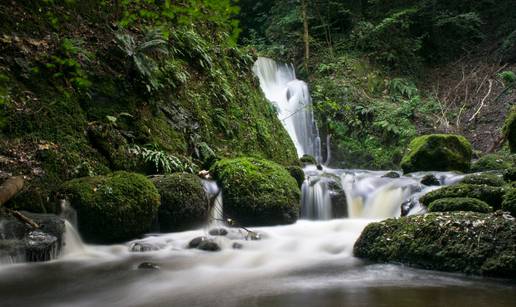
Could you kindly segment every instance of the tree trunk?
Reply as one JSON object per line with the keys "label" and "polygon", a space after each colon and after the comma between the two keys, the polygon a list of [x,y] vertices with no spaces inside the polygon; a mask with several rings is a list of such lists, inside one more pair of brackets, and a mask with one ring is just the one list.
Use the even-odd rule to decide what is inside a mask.
{"label": "tree trunk", "polygon": [[308,21],[307,4],[307,0],[302,0],[302,12],[303,24],[304,32],[303,36],[304,46],[304,65],[306,73],[308,73],[308,63],[310,55],[309,42],[309,32]]}
{"label": "tree trunk", "polygon": [[17,194],[23,187],[24,183],[24,180],[22,176],[15,176],[17,177],[12,177],[6,180],[0,187],[0,206],[4,205],[7,201]]}

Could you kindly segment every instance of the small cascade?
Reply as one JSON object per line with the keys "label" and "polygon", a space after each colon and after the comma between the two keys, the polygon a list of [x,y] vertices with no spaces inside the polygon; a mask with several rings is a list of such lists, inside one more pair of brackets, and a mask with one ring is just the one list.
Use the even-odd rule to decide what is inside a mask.
{"label": "small cascade", "polygon": [[307,84],[296,78],[295,71],[292,65],[277,64],[274,60],[260,57],[253,66],[253,70],[260,81],[260,86],[266,97],[276,108],[278,112],[278,117],[287,131],[296,147],[297,153],[299,157],[307,154],[315,157],[318,163],[322,163],[321,150],[321,143],[316,123],[313,116],[312,103]]}
{"label": "small cascade", "polygon": [[216,181],[212,180],[203,179],[202,182],[205,191],[210,204],[210,210],[208,218],[208,224],[211,226],[216,226],[221,225],[224,218],[223,215],[223,204],[222,191],[217,184]]}
{"label": "small cascade", "polygon": [[65,229],[64,236],[63,249],[62,254],[66,256],[67,255],[84,253],[86,249],[84,244],[77,230],[77,214],[76,212],[67,200],[61,200],[60,204],[61,208],[61,212],[60,217],[65,220]]}
{"label": "small cascade", "polygon": [[302,186],[302,196],[301,200],[302,206],[301,217],[304,218],[314,220],[328,220],[332,218],[332,211],[330,193],[326,182],[318,178],[310,178],[304,182]]}

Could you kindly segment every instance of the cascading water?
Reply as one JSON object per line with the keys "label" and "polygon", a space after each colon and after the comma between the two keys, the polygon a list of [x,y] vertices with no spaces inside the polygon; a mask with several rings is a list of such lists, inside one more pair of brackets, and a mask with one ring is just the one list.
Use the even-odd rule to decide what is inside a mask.
{"label": "cascading water", "polygon": [[290,136],[296,148],[299,157],[307,154],[315,157],[318,163],[322,163],[321,150],[321,144],[316,123],[313,116],[311,99],[308,88],[306,83],[296,78],[295,71],[292,66],[279,64],[271,59],[260,57],[253,66],[253,70],[260,80],[260,86],[266,97],[276,108],[278,112],[278,117]]}
{"label": "cascading water", "polygon": [[[348,217],[353,218],[386,218],[400,215],[400,208],[403,203],[410,203],[413,212],[419,211],[418,202],[418,197],[433,188],[420,185],[420,178],[429,173],[414,174],[409,177],[405,176],[395,179],[381,177],[387,172],[356,171],[333,169],[319,165],[319,167],[307,166],[304,170],[307,178],[302,187],[302,204],[301,217],[306,219],[327,220],[336,217],[334,212],[339,211],[339,207],[344,207]],[[254,65],[253,70],[260,80],[260,86],[266,97],[278,110],[278,117],[284,126],[295,145],[299,157],[305,154],[314,156],[318,164],[322,163],[320,138],[312,110],[312,103],[306,83],[296,78],[295,70],[291,65],[279,64],[269,58],[259,58]],[[460,179],[460,177],[450,173],[434,173],[441,178],[441,183],[445,184],[453,178]],[[327,164],[330,158],[329,136],[327,146]],[[346,197],[332,197],[332,194],[339,193],[339,189]]]}

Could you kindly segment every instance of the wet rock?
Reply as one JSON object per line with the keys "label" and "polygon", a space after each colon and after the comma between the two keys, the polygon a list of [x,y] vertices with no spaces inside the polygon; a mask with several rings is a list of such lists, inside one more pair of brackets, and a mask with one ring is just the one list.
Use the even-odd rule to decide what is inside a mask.
{"label": "wet rock", "polygon": [[499,277],[516,278],[516,220],[508,214],[501,211],[487,214],[472,212],[438,212],[386,220],[381,222],[368,224],[355,244],[353,252],[356,257],[368,259],[375,262],[394,262],[429,269]]}
{"label": "wet rock", "polygon": [[236,242],[235,241],[232,245],[232,248],[235,249],[241,249],[243,248],[243,244]]}
{"label": "wet rock", "polygon": [[446,198],[438,199],[432,202],[428,207],[428,212],[440,212],[463,211],[471,211],[475,212],[488,213],[493,211],[493,208],[486,203],[480,200],[473,198],[469,198],[465,197],[463,198]]}
{"label": "wet rock", "polygon": [[494,187],[486,185],[464,184],[458,184],[454,185],[448,186],[430,192],[420,198],[420,202],[427,207],[435,200],[443,198],[466,197],[476,198],[483,201],[495,209],[500,209],[505,189],[501,187]]}
{"label": "wet rock", "polygon": [[210,239],[206,240],[202,240],[197,247],[199,249],[205,251],[212,251],[210,252],[220,251],[221,249],[219,245],[214,241]]}
{"label": "wet rock", "polygon": [[401,177],[400,174],[394,171],[391,171],[387,173],[381,176],[381,177],[386,178],[399,178]]}
{"label": "wet rock", "polygon": [[29,232],[25,238],[25,245],[26,261],[31,262],[37,262],[48,261],[57,258],[60,247],[58,243],[58,239],[56,237],[38,230]]}
{"label": "wet rock", "polygon": [[147,252],[160,250],[160,247],[156,245],[146,242],[133,242],[129,247],[129,251],[134,252]]}
{"label": "wet rock", "polygon": [[498,187],[503,186],[505,183],[502,177],[492,174],[471,174],[473,175],[468,175],[463,178],[462,183],[467,184],[474,184],[483,185],[483,184],[491,186]]}
{"label": "wet rock", "polygon": [[63,245],[65,228],[64,221],[56,215],[48,214],[36,214],[25,212],[21,213],[35,222],[41,227],[35,230],[11,216],[5,216],[0,219],[0,257],[0,261],[13,263],[27,261],[46,261],[54,259],[58,256]]}
{"label": "wet rock", "polygon": [[439,186],[441,185],[439,180],[433,175],[429,174],[430,175],[426,175],[421,179],[420,183],[427,186]]}
{"label": "wet rock", "polygon": [[262,238],[261,234],[253,231],[249,231],[246,236],[246,240],[250,240],[255,241],[261,240]]}
{"label": "wet rock", "polygon": [[407,216],[411,209],[414,208],[415,205],[414,200],[411,199],[406,201],[401,204],[401,216]]}
{"label": "wet rock", "polygon": [[209,239],[206,237],[196,237],[189,242],[188,247],[191,248],[197,248],[200,244],[202,242]]}
{"label": "wet rock", "polygon": [[209,231],[209,234],[213,236],[225,236],[229,233],[228,232],[225,228],[214,228]]}
{"label": "wet rock", "polygon": [[158,270],[161,268],[158,265],[150,262],[144,262],[138,265],[138,269],[153,270]]}
{"label": "wet rock", "polygon": [[335,181],[341,178],[336,178],[336,180],[328,180],[328,186],[332,209],[332,218],[342,218],[348,216],[347,207],[347,202],[346,195],[339,181]]}

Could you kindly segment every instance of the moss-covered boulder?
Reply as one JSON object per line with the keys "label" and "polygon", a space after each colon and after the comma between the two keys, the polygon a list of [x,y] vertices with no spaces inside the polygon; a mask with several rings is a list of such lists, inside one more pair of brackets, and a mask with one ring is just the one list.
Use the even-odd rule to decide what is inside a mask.
{"label": "moss-covered boulder", "polygon": [[240,158],[220,160],[211,168],[211,172],[222,187],[224,198],[224,213],[234,219],[240,224],[247,226],[272,225],[295,223],[299,215],[300,205],[300,190],[298,184],[285,168],[271,161],[254,158],[244,157]]}
{"label": "moss-covered boulder", "polygon": [[516,106],[513,106],[510,111],[505,121],[505,123],[503,129],[503,133],[504,137],[508,142],[510,150],[512,153],[516,153]]}
{"label": "moss-covered boulder", "polygon": [[295,179],[298,184],[298,185],[300,188],[305,180],[305,175],[303,169],[297,166],[288,166],[287,169],[292,177]]}
{"label": "moss-covered boulder", "polygon": [[510,188],[505,195],[503,200],[501,209],[510,212],[515,218],[516,216],[516,188]]}
{"label": "moss-covered boulder", "polygon": [[463,178],[462,183],[467,184],[474,184],[481,185],[483,184],[496,187],[500,187],[504,185],[505,183],[502,177],[492,174],[471,174],[473,175],[468,175]]}
{"label": "moss-covered boulder", "polygon": [[468,140],[461,136],[449,134],[433,134],[417,137],[411,141],[401,162],[401,167],[405,173],[420,171],[467,171],[470,167],[472,152],[472,147]]}
{"label": "moss-covered boulder", "polygon": [[156,188],[151,181],[144,176],[139,174],[120,171],[106,176],[84,177],[65,182],[60,189],[60,194],[68,199],[78,215],[79,232],[87,242],[103,243],[120,242],[134,238],[148,232],[157,213],[160,202],[160,196]]}
{"label": "moss-covered boulder", "polygon": [[503,175],[504,180],[507,182],[511,182],[516,181],[516,167],[513,167],[506,170],[505,171]]}
{"label": "moss-covered boulder", "polygon": [[370,224],[364,230],[354,246],[354,255],[361,258],[365,258],[376,262],[395,262],[428,269],[458,272],[501,277],[516,278],[516,220],[508,214],[498,211],[490,214],[471,212],[439,212],[416,216],[403,217]]}
{"label": "moss-covered boulder", "polygon": [[317,164],[316,158],[310,155],[304,154],[299,160],[303,165],[310,164],[315,165],[313,164]]}
{"label": "moss-covered boulder", "polygon": [[462,184],[447,186],[430,192],[420,198],[419,201],[427,207],[436,200],[444,198],[451,198],[462,197],[475,198],[483,201],[495,209],[500,209],[505,189],[501,187],[494,187],[486,185]]}
{"label": "moss-covered boulder", "polygon": [[470,211],[484,213],[488,213],[493,211],[493,208],[486,203],[480,200],[473,198],[463,197],[465,198],[444,198],[433,201],[428,207],[428,212],[440,212],[463,211]]}
{"label": "moss-covered boulder", "polygon": [[498,154],[488,154],[481,157],[477,160],[472,163],[471,168],[471,172],[478,172],[494,170],[504,170],[511,167],[514,163],[514,157],[507,156]]}
{"label": "moss-covered boulder", "polygon": [[200,178],[194,175],[185,173],[175,173],[170,175],[156,176],[151,179],[156,186],[161,197],[161,205],[159,209],[159,219],[160,231],[167,232],[194,228],[201,225],[207,221],[209,212],[209,202],[202,184]]}

